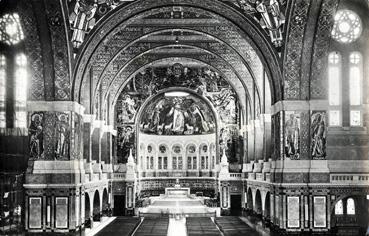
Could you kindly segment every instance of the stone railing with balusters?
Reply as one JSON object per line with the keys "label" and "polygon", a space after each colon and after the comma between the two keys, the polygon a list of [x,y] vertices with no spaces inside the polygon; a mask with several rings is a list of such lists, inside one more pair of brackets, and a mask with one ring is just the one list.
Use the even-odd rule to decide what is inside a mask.
{"label": "stone railing with balusters", "polygon": [[355,184],[355,185],[359,184],[368,185],[369,183],[369,174],[331,174],[330,177],[330,182],[336,184]]}

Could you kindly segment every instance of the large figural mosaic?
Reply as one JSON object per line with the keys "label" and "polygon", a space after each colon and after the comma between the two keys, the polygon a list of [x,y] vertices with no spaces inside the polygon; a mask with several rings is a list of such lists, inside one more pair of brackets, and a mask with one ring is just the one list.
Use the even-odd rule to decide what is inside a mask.
{"label": "large figural mosaic", "polygon": [[183,93],[183,96],[171,96],[169,92],[151,101],[149,105],[146,107],[145,112],[141,118],[140,123],[140,132],[162,135],[185,135],[202,134],[215,133],[215,120],[211,110],[209,108],[203,101],[189,94]]}
{"label": "large figural mosaic", "polygon": [[[235,155],[238,137],[239,105],[238,98],[234,90],[221,74],[207,67],[193,66],[185,66],[179,63],[166,66],[149,67],[142,70],[133,75],[123,89],[116,103],[116,124],[118,132],[117,149],[118,158],[124,162],[128,156],[130,147],[135,154],[135,124],[139,124],[138,130],[143,133],[155,135],[196,135],[216,133],[216,121],[212,109],[201,97],[205,97],[213,107],[218,117],[218,122],[220,134],[219,142],[221,149],[226,148],[228,155],[234,157]],[[173,87],[179,89],[184,88],[192,90],[199,96],[189,93],[182,92],[182,96],[177,96],[173,93],[167,91],[157,96],[146,104],[138,121],[137,115],[147,99],[162,91]]]}

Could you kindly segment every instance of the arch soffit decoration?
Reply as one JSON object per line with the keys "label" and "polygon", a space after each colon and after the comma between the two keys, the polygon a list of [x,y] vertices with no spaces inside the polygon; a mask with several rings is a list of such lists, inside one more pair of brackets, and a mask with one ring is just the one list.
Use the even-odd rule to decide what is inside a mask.
{"label": "arch soffit decoration", "polygon": [[[264,36],[260,29],[255,25],[252,22],[248,17],[241,14],[234,9],[220,2],[207,0],[201,1],[182,0],[180,3],[181,6],[190,6],[199,8],[223,16],[227,16],[226,22],[232,22],[242,35],[243,39],[247,38],[254,49],[255,49],[261,60],[267,67],[267,73],[271,83],[271,87],[274,91],[272,94],[274,101],[279,100],[281,96],[281,77],[280,64],[278,61],[278,57],[272,46]],[[107,37],[106,31],[110,33],[116,31],[116,27],[120,25],[123,22],[132,22],[137,17],[132,17],[145,10],[161,7],[165,7],[169,5],[173,6],[179,4],[173,4],[173,1],[167,0],[161,1],[149,0],[142,2],[135,2],[126,6],[119,7],[114,11],[110,13],[105,18],[91,33],[89,38],[85,42],[80,54],[84,56],[78,57],[78,61],[75,70],[73,87],[74,95],[74,99],[77,100],[80,98],[80,88],[83,74],[87,71],[87,66],[90,62],[90,58],[98,51],[98,46],[101,47],[101,42],[106,41]],[[253,42],[248,36],[252,36]],[[247,35],[246,32],[250,33]]]}
{"label": "arch soffit decoration", "polygon": [[[185,56],[177,54],[171,55],[172,54],[167,55],[153,54],[147,53],[136,58],[136,60],[144,65],[137,64],[136,66],[133,61],[128,67],[124,68],[119,77],[109,91],[112,96],[112,105],[114,106],[120,93],[127,83],[136,72],[154,64],[158,61],[176,57],[187,58],[201,63],[206,65],[210,68],[216,71],[224,77],[229,79],[228,82],[232,87],[238,96],[241,107],[244,110],[246,106],[246,99],[250,103],[251,98],[248,92],[250,90],[245,90],[243,85],[238,78],[240,77],[227,62],[220,58],[218,58],[214,55],[212,55],[212,59],[205,61],[207,59],[199,55],[185,55]],[[149,59],[145,60],[147,56]],[[144,64],[147,60],[148,63]]]}
{"label": "arch soffit decoration", "polygon": [[[150,47],[145,48],[145,43],[145,42],[138,43],[137,48],[144,48],[144,52],[137,52],[135,58],[139,57],[144,53],[152,50],[156,48],[164,47],[187,45],[193,47],[204,49],[204,52],[211,53],[217,55],[221,58],[226,58],[227,60],[222,59],[226,62],[237,71],[240,75],[239,79],[246,78],[244,79],[246,86],[251,92],[252,85],[254,80],[256,83],[256,87],[260,87],[257,90],[258,99],[262,102],[262,98],[260,96],[260,88],[262,84],[261,78],[256,78],[252,70],[248,64],[244,62],[242,58],[235,52],[228,51],[223,48],[217,48],[217,46],[223,46],[220,44],[214,45],[213,48],[204,47],[198,46],[195,42],[189,43],[181,43],[181,45],[168,45],[165,43],[150,43]],[[113,80],[126,68],[128,63],[134,59],[129,60],[129,52],[125,53],[120,53],[120,57],[125,57],[126,61],[117,58],[113,59],[115,63],[112,63],[108,66],[104,68],[104,72],[100,74],[99,81],[97,83],[101,82],[102,86],[102,90],[105,94],[109,89],[107,84],[112,83]],[[115,64],[121,66],[118,71],[114,70],[114,66],[111,64]],[[95,94],[98,87],[97,85],[95,88]],[[112,73],[108,73],[105,71],[113,71]],[[117,84],[122,84],[119,80]],[[105,69],[109,66],[109,70]],[[102,80],[101,78],[105,78]],[[140,45],[141,43],[142,47]]]}
{"label": "arch soffit decoration", "polygon": [[[242,62],[243,59],[236,53],[238,52],[234,52],[233,51],[234,55],[230,55],[230,53],[224,53],[224,55],[220,56],[228,59],[224,62],[231,61],[233,65],[237,65],[239,66],[235,66],[238,70],[240,75],[239,78],[247,78],[246,81],[248,89],[248,91],[251,91],[253,82],[252,78],[256,78],[255,77],[252,73],[252,71],[248,65],[247,63]],[[108,89],[104,89],[104,88],[109,81],[110,80],[108,75],[104,76],[104,72],[100,75],[104,77],[104,81],[102,83],[103,87],[102,91],[105,91],[103,97],[105,97],[105,92],[110,90]],[[260,109],[260,103],[262,99],[260,96],[260,91],[257,89],[257,100],[259,100],[257,103],[257,109]],[[126,67],[127,69],[127,64],[126,64],[120,68],[118,72],[113,75],[112,74],[113,78],[117,77]],[[260,81],[256,81],[256,88],[257,84],[262,85],[260,79],[258,80]],[[145,48],[146,51],[150,49],[144,46],[142,47],[137,47],[140,48]],[[127,56],[129,53],[124,53],[124,58],[125,56],[128,60]],[[116,83],[120,85],[123,82],[117,81]],[[251,104],[252,102],[253,98],[249,97]],[[139,61],[143,61],[142,58],[139,58]],[[164,44],[156,43],[159,45],[166,45]],[[168,30],[163,30],[165,31],[161,31],[159,32],[164,32]],[[119,54],[123,56],[123,53]],[[123,76],[121,77],[125,78],[127,77]],[[229,76],[225,76],[226,79]],[[215,49],[216,51],[216,46],[213,50]],[[120,63],[122,62],[118,63],[116,64],[122,64]],[[241,96],[241,101],[243,100]],[[146,37],[148,36],[144,36],[142,37]],[[169,46],[171,45],[167,45],[165,46]],[[218,53],[222,53],[221,51]],[[139,53],[139,55],[137,57],[141,55]],[[237,86],[235,87],[239,87],[241,86]],[[195,43],[193,46],[196,45]],[[155,45],[150,45],[153,46]]]}

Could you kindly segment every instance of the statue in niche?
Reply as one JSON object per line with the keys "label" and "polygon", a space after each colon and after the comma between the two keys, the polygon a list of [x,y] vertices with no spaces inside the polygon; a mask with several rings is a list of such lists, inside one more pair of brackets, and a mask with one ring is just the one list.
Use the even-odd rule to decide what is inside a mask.
{"label": "statue in niche", "polygon": [[326,157],[326,115],[324,111],[320,112],[316,112],[312,113],[311,120],[311,136],[312,156],[314,158],[322,158],[322,159]]}
{"label": "statue in niche", "polygon": [[34,113],[31,117],[31,123],[28,130],[29,130],[30,144],[29,142],[30,152],[30,158],[34,158],[38,159],[42,158],[43,152],[43,113]]}
{"label": "statue in niche", "polygon": [[69,124],[69,118],[67,114],[61,114],[57,116],[56,129],[56,133],[55,138],[56,136],[56,146],[55,150],[56,158],[63,158],[68,157],[69,151]]}
{"label": "statue in niche", "polygon": [[69,20],[70,18],[71,29],[73,30],[72,39],[73,46],[78,49],[83,42],[86,34],[91,29],[94,27],[95,23],[95,19],[94,17],[98,6],[97,1],[98,0],[77,0],[73,11],[70,15]]}
{"label": "statue in niche", "polygon": [[300,140],[299,136],[300,132],[300,119],[299,115],[292,112],[286,112],[286,117],[289,117],[288,118],[285,122],[285,156],[288,157],[292,159],[298,159],[299,157],[300,149],[299,151]]}

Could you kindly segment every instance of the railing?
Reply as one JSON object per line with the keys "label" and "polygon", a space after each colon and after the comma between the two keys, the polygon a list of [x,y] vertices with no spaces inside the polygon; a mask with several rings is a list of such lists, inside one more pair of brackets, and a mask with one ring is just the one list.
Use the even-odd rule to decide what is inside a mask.
{"label": "railing", "polygon": [[91,182],[92,181],[99,181],[100,179],[100,178],[99,174],[92,174]]}
{"label": "railing", "polygon": [[160,213],[147,213],[139,212],[139,217],[146,217],[151,218],[167,216],[170,218],[178,217],[179,215],[180,219],[182,217],[216,217],[216,212],[198,213],[169,213],[164,211]]}
{"label": "railing", "polygon": [[248,173],[248,179],[253,180],[255,180],[255,173]]}
{"label": "railing", "polygon": [[263,173],[256,173],[256,180],[259,181],[264,181],[264,177],[263,179],[264,176]]}
{"label": "railing", "polygon": [[114,173],[113,178],[116,179],[125,179],[125,173]]}
{"label": "railing", "polygon": [[330,181],[331,183],[342,184],[349,184],[347,183],[354,184],[369,184],[369,174],[331,174],[330,177]]}
{"label": "railing", "polygon": [[235,179],[241,179],[242,177],[242,173],[230,173],[230,178]]}

